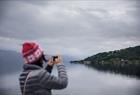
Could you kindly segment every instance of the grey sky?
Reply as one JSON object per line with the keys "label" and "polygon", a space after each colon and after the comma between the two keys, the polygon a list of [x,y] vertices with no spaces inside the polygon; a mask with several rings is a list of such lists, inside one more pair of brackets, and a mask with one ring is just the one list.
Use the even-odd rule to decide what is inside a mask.
{"label": "grey sky", "polygon": [[86,57],[90,55],[105,51],[107,51],[124,48],[131,46],[140,45],[140,18],[139,20],[140,14],[140,1],[138,0],[92,0],[86,1],[82,0],[70,1],[71,0],[66,1],[62,0],[57,2],[57,0],[53,1],[48,0],[48,1],[43,0],[34,2],[35,1],[27,1],[29,0],[19,1],[14,0],[12,1],[0,1],[0,13],[1,11],[0,18],[0,48],[4,49],[8,49],[20,51],[21,45],[24,41],[37,41],[48,54],[62,53],[62,54],[75,56],[80,57]]}

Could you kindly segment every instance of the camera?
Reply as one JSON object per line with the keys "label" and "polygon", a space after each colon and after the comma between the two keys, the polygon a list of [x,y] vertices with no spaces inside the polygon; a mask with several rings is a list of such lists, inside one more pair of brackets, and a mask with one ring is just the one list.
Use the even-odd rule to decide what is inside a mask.
{"label": "camera", "polygon": [[53,57],[53,61],[54,61],[59,57],[57,56],[51,56]]}

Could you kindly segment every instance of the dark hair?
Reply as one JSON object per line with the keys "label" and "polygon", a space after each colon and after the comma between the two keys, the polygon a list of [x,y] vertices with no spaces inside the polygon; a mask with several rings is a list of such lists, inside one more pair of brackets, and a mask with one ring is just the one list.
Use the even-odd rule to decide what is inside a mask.
{"label": "dark hair", "polygon": [[30,64],[32,64],[37,65],[41,67],[43,67],[43,61],[47,62],[47,61],[44,54],[38,59],[38,60]]}

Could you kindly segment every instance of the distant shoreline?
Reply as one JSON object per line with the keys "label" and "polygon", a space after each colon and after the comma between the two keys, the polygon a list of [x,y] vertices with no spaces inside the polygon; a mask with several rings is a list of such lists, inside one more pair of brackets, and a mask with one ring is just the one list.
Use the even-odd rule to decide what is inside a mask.
{"label": "distant shoreline", "polygon": [[135,46],[137,47],[131,47],[124,49],[112,51],[100,53],[97,54],[86,58],[83,60],[74,61],[70,61],[70,63],[79,64],[84,64],[88,66],[92,67],[99,70],[112,72],[114,73],[118,73],[130,76],[135,76],[139,78],[140,78],[140,46]]}

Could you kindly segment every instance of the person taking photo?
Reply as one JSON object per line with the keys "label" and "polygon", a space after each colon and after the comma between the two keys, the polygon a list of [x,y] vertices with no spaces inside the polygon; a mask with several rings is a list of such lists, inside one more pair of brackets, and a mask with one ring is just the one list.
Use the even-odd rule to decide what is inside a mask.
{"label": "person taking photo", "polygon": [[[37,43],[33,42],[26,42],[23,44],[22,53],[22,54],[25,60],[25,64],[23,66],[23,70],[19,77],[20,86],[22,95],[52,95],[51,89],[63,89],[67,87],[68,83],[68,79],[66,70],[64,65],[62,61],[62,57],[60,55],[56,56],[53,57],[48,59],[48,63],[46,67],[43,67],[43,63],[47,61],[45,58],[44,53]],[[52,69],[53,69],[53,65],[56,65],[57,67],[58,72],[58,76],[55,76],[51,75]]]}

